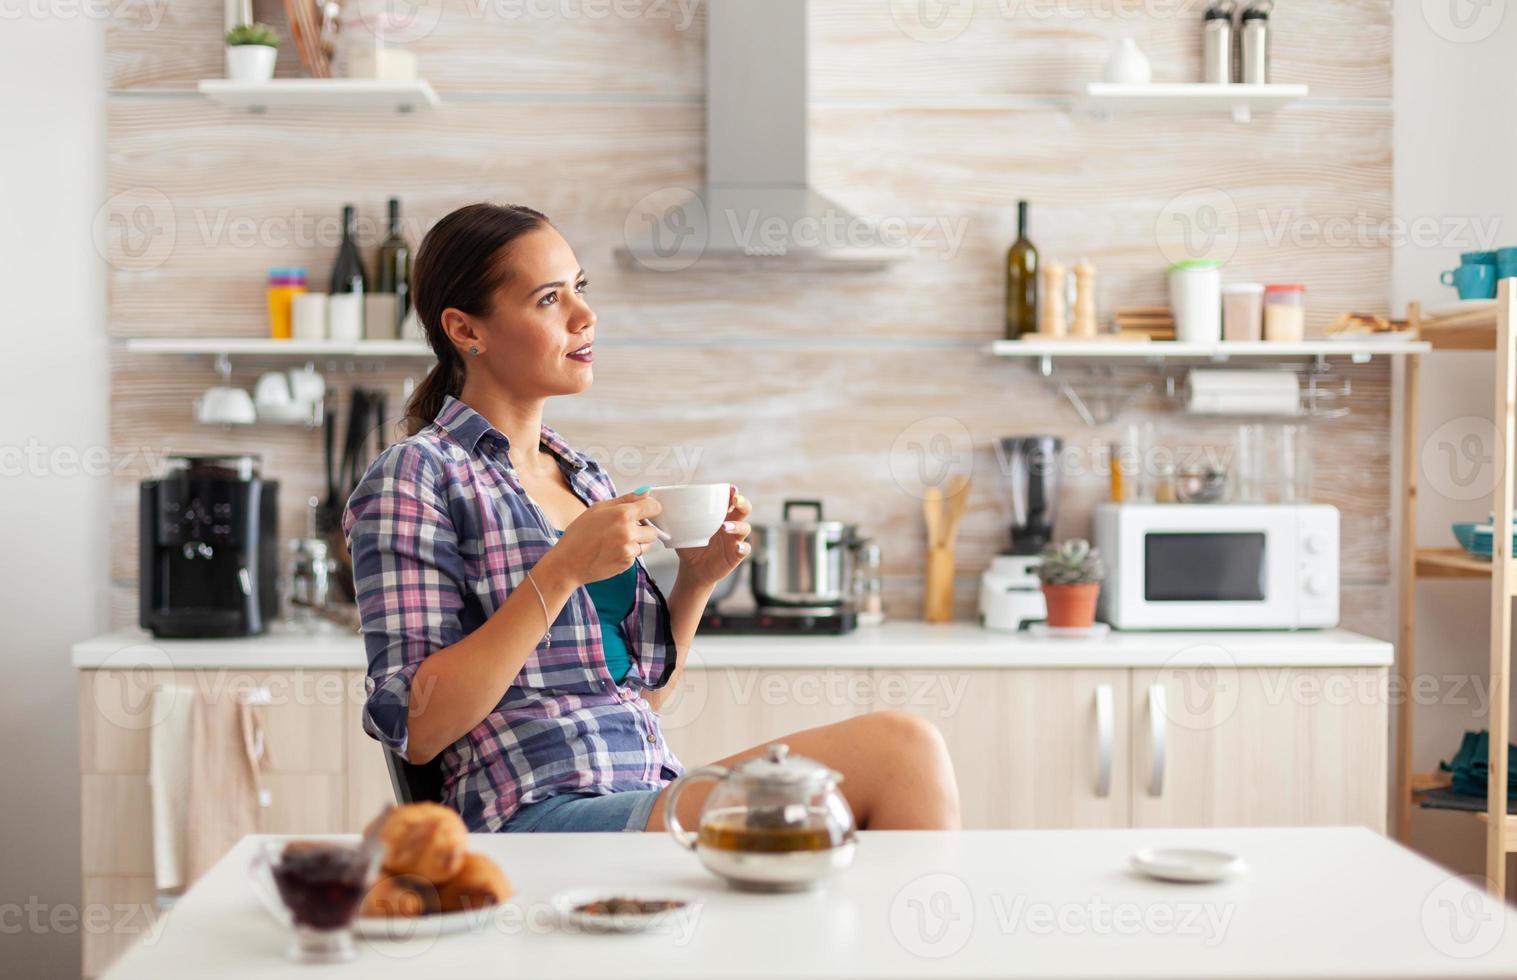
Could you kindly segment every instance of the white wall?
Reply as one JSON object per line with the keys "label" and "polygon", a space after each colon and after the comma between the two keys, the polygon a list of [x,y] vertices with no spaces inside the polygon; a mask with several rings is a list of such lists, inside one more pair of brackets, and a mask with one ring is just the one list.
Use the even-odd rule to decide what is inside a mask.
{"label": "white wall", "polygon": [[[1456,295],[1438,282],[1438,272],[1457,265],[1460,251],[1517,245],[1517,41],[1517,4],[1496,0],[1479,7],[1473,0],[1397,0],[1394,21],[1394,215],[1412,228],[1430,221],[1445,223],[1432,240],[1419,241],[1416,234],[1394,251],[1391,301],[1395,310],[1414,299],[1427,306],[1449,303]],[[1459,679],[1487,677],[1489,603],[1483,583],[1431,582],[1419,585],[1417,601],[1416,673],[1438,678],[1443,703],[1418,706],[1414,728],[1414,765],[1426,771],[1453,754],[1463,730],[1485,727],[1480,702]],[[1490,503],[1458,488],[1470,474],[1450,471],[1443,452],[1450,448],[1462,459],[1460,435],[1489,431],[1495,377],[1489,354],[1441,354],[1424,360],[1419,431],[1423,445],[1433,439],[1435,466],[1419,468],[1419,506],[1415,525],[1420,543],[1453,545],[1451,522],[1485,519]],[[1467,871],[1478,871],[1483,826],[1466,818],[1420,813],[1414,824],[1416,846]]]}
{"label": "white wall", "polygon": [[0,629],[5,675],[0,691],[0,972],[17,977],[79,977],[79,942],[68,911],[80,904],[77,690],[67,651],[71,643],[98,631],[106,620],[106,477],[81,475],[80,460],[90,448],[108,446],[103,261],[92,245],[92,219],[104,199],[103,20],[83,13],[90,5],[0,5],[0,296],[4,296],[5,322],[0,331]]}

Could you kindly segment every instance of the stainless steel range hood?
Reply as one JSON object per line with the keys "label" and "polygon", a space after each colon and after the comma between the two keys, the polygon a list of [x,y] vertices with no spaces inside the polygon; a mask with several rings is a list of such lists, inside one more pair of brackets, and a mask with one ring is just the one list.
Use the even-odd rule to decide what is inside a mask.
{"label": "stainless steel range hood", "polygon": [[707,4],[706,185],[697,191],[672,196],[685,198],[674,207],[660,207],[668,195],[657,195],[627,220],[627,247],[617,249],[617,258],[628,267],[658,271],[719,267],[852,270],[880,268],[910,255],[908,247],[883,244],[877,228],[808,186],[807,56],[807,0],[716,0]]}

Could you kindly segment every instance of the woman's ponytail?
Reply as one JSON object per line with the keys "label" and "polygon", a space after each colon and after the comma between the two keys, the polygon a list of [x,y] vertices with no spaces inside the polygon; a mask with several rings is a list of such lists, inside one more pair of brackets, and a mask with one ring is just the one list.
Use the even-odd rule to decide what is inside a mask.
{"label": "woman's ponytail", "polygon": [[437,362],[407,402],[404,424],[407,435],[413,435],[435,419],[447,397],[460,395],[467,373],[464,359],[442,327],[443,312],[452,308],[481,319],[490,316],[495,291],[507,279],[507,267],[498,255],[518,238],[549,223],[545,215],[533,209],[516,205],[501,206],[483,203],[462,207],[443,218],[425,235],[414,264],[412,293],[418,317]]}

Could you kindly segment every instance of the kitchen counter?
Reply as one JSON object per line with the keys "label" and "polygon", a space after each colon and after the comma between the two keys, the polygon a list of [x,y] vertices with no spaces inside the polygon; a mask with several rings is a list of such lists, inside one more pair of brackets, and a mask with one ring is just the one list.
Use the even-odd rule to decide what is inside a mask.
{"label": "kitchen counter", "polygon": [[[836,637],[752,636],[699,636],[691,656],[691,668],[845,669],[1187,667],[1210,665],[1245,667],[1386,667],[1393,663],[1393,645],[1344,630],[1205,632],[1112,632],[1101,638],[1073,639],[989,632],[972,623],[930,624],[913,621],[895,621]],[[73,646],[72,663],[76,668],[245,669],[364,669],[366,663],[361,637],[337,628],[308,632],[282,626],[261,637],[218,640],[155,640],[142,630],[115,631]]]}
{"label": "kitchen counter", "polygon": [[[108,980],[169,980],[219,976],[274,978],[553,977],[562,980],[616,976],[673,978],[864,977],[1235,978],[1510,977],[1517,958],[1517,913],[1395,842],[1363,828],[1100,830],[861,833],[855,864],[817,891],[782,896],[729,891],[663,834],[473,835],[469,846],[497,860],[518,891],[508,903],[484,914],[464,933],[396,941],[357,939],[358,958],[346,964],[298,966],[283,958],[288,938],[255,897],[246,871],[258,837],[246,837],[178,901],[166,927],[128,951],[107,974]],[[642,935],[588,934],[559,924],[551,900],[561,890],[580,886],[650,897],[678,889],[692,905],[661,927]],[[1129,855],[1148,846],[1212,847],[1239,853],[1249,870],[1218,884],[1170,884],[1131,873]]]}

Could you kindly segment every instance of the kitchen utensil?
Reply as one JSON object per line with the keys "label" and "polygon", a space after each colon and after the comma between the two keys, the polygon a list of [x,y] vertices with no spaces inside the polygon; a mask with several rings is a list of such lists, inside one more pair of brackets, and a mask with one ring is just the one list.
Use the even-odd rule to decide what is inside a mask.
{"label": "kitchen utensil", "polygon": [[1248,868],[1240,856],[1229,852],[1192,848],[1144,848],[1134,852],[1130,859],[1132,868],[1150,877],[1169,882],[1203,883],[1217,882],[1244,872]]}
{"label": "kitchen utensil", "polygon": [[[796,891],[811,888],[852,863],[856,848],[856,823],[850,807],[838,789],[841,775],[810,759],[789,755],[786,744],[771,744],[765,754],[732,767],[705,766],[673,782],[665,800],[665,819],[671,835],[683,846],[695,852],[704,866],[736,888],[759,891]],[[700,810],[697,831],[687,831],[678,819],[677,803],[684,790],[699,780],[716,783]]]}
{"label": "kitchen utensil", "polygon": [[1273,8],[1273,0],[1254,0],[1243,9],[1239,19],[1240,79],[1245,84],[1265,85],[1269,83],[1270,29],[1269,16]]}
{"label": "kitchen utensil", "polygon": [[1121,38],[1114,44],[1103,71],[1103,80],[1108,83],[1119,84],[1145,84],[1151,81],[1151,66],[1149,60],[1143,53],[1133,38],[1129,36]]}
{"label": "kitchen utensil", "polygon": [[953,478],[946,493],[938,486],[928,487],[923,499],[928,531],[928,548],[924,595],[924,621],[934,623],[946,623],[953,619],[953,587],[955,575],[955,542],[968,495],[969,478],[961,474]]}
{"label": "kitchen utensil", "polygon": [[1219,502],[1224,498],[1227,488],[1227,470],[1216,466],[1184,466],[1177,471],[1175,481],[1176,497],[1180,503],[1193,504],[1206,504]]}
{"label": "kitchen utensil", "polygon": [[1216,0],[1205,12],[1203,20],[1202,58],[1203,62],[1203,81],[1212,84],[1224,84],[1233,82],[1233,16],[1237,6],[1234,0]]}
{"label": "kitchen utensil", "polygon": [[725,483],[661,486],[650,489],[648,495],[660,503],[662,510],[649,523],[661,532],[661,541],[669,549],[704,547],[720,529],[728,511],[731,498],[731,484]]}
{"label": "kitchen utensil", "polygon": [[782,610],[788,608],[833,608],[850,604],[856,548],[862,540],[855,525],[825,519],[821,502],[816,500],[785,500],[782,506],[782,520],[776,524],[755,524],[753,530],[750,581],[753,598],[762,609]]}
{"label": "kitchen utensil", "polygon": [[1200,258],[1181,261],[1170,266],[1168,274],[1168,288],[1177,341],[1215,345],[1221,338],[1221,278],[1220,265],[1216,260]]}

